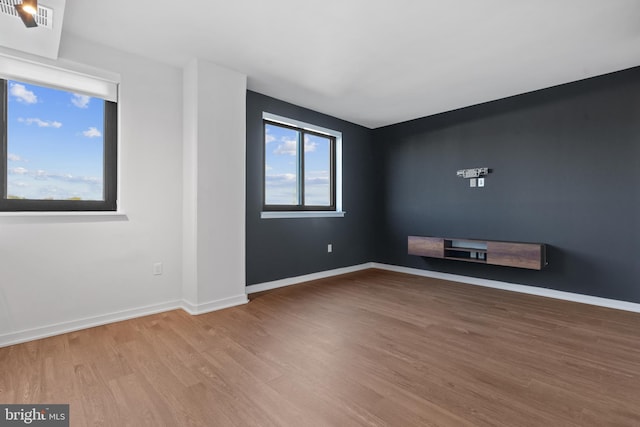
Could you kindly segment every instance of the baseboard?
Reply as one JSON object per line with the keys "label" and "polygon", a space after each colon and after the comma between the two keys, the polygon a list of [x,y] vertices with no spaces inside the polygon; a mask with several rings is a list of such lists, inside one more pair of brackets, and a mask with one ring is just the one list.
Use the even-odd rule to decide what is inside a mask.
{"label": "baseboard", "polygon": [[62,334],[130,319],[172,310],[182,308],[182,301],[177,300],[133,309],[120,311],[103,315],[69,321],[5,334],[0,336],[0,347],[4,347],[25,342],[49,337]]}
{"label": "baseboard", "polygon": [[373,267],[373,263],[366,263],[358,265],[335,269],[288,278],[246,286],[246,293],[249,294],[269,290],[301,283],[330,277],[349,273],[368,269]]}
{"label": "baseboard", "polygon": [[185,300],[178,300],[127,310],[120,311],[103,315],[64,322],[6,334],[0,336],[0,348],[35,340],[103,325],[178,309],[182,309],[192,315],[198,315],[238,305],[249,302],[245,293],[237,296],[199,304],[194,304]]}
{"label": "baseboard", "polygon": [[236,296],[207,302],[200,304],[195,304],[183,299],[181,308],[191,315],[199,315],[243,304],[248,303],[247,294],[242,294]]}
{"label": "baseboard", "polygon": [[546,297],[632,312],[640,313],[640,304],[629,302],[562,291],[532,286],[452,274],[386,264],[374,262],[370,262],[350,267],[341,268],[252,285],[246,287],[247,294],[264,291],[344,274],[373,268],[444,280],[485,287]]}
{"label": "baseboard", "polygon": [[452,274],[385,264],[379,263],[371,263],[371,267],[379,269],[451,281],[474,285],[528,294],[575,302],[633,312],[640,313],[640,304],[617,300],[585,295],[532,286],[511,283]]}
{"label": "baseboard", "polygon": [[180,308],[193,316],[248,303],[247,294],[263,291],[373,268],[450,281],[546,297],[633,312],[640,313],[640,304],[537,287],[439,272],[405,267],[380,263],[371,262],[358,265],[330,270],[294,277],[247,286],[246,293],[232,297],[199,304],[194,304],[185,300],[178,300],[86,318],[0,335],[0,347],[4,347],[25,342],[139,317],[155,314]]}

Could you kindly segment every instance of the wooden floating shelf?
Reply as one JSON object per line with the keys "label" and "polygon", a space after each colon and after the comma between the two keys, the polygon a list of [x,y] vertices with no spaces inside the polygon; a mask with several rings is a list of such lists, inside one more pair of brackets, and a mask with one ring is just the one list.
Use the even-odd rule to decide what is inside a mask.
{"label": "wooden floating shelf", "polygon": [[458,239],[438,237],[408,236],[408,254],[413,255],[495,265],[540,270],[548,264],[546,257],[546,245],[541,243],[508,242],[470,239]]}

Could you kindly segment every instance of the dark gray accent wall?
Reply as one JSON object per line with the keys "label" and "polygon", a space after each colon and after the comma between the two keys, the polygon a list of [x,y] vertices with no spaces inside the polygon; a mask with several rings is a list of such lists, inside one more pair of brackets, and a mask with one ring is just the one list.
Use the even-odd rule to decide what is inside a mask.
{"label": "dark gray accent wall", "polygon": [[[252,91],[247,91],[247,160],[246,206],[247,210],[246,227],[246,279],[248,285],[355,265],[372,261],[374,252],[373,213],[375,187],[370,184],[374,173],[373,153],[371,145],[372,131],[363,127],[278,100]],[[343,208],[346,212],[345,218],[337,218],[261,219],[263,180],[263,146],[262,115],[263,111],[339,131],[343,133]],[[327,253],[327,246],[331,242],[333,246],[333,253]]]}
{"label": "dark gray accent wall", "polygon": [[[378,214],[375,225],[377,241],[375,260],[385,263],[504,281],[640,303],[640,67],[624,71],[374,130],[376,168],[380,171],[375,194]],[[416,235],[540,242],[549,244],[549,267],[542,272],[407,256],[406,240],[408,235]],[[488,166],[493,171],[486,179],[486,187],[473,189],[467,180],[456,176],[457,169]]]}

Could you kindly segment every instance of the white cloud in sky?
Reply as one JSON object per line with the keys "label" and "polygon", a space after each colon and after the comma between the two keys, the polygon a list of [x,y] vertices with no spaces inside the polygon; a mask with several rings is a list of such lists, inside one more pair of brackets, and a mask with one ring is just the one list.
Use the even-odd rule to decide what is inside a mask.
{"label": "white cloud in sky", "polygon": [[283,139],[281,144],[274,150],[274,154],[295,156],[297,152],[297,141],[291,140]]}
{"label": "white cloud in sky", "polygon": [[266,174],[266,191],[265,198],[267,204],[273,204],[277,205],[288,204],[297,204],[297,190],[296,175],[292,173],[284,173],[280,174]]}
{"label": "white cloud in sky", "polygon": [[49,127],[58,128],[62,127],[62,123],[57,121],[50,121],[42,120],[38,118],[18,118],[19,123],[20,122],[28,125],[35,124],[39,127]]}
{"label": "white cloud in sky", "polygon": [[304,146],[305,153],[306,152],[311,152],[315,151],[318,144],[315,142],[307,141],[306,139]]}
{"label": "white cloud in sky", "polygon": [[46,171],[41,169],[35,170],[31,170],[21,167],[8,168],[8,173],[12,175],[22,175],[31,177],[37,180],[50,180],[50,179],[69,182],[93,184],[102,184],[102,179],[97,177],[79,176],[68,173],[59,173]]}
{"label": "white cloud in sky", "polygon": [[[276,149],[274,150],[274,154],[295,156],[297,152],[297,141],[295,140],[282,138],[282,143],[278,145]],[[318,145],[316,142],[306,140],[304,144],[304,148],[305,152],[314,152]]]}
{"label": "white cloud in sky", "polygon": [[9,153],[7,157],[9,161],[16,161],[16,162],[24,160],[21,157],[21,156],[15,154]]}
{"label": "white cloud in sky", "polygon": [[286,184],[297,181],[296,180],[296,174],[290,173],[285,173],[281,174],[274,174],[266,175],[266,180],[271,183],[276,184]]}
{"label": "white cloud in sky", "polygon": [[30,189],[30,192],[35,195],[30,198],[49,200],[59,200],[72,199],[72,198],[80,200],[102,200],[100,192],[92,191],[79,188],[71,188],[48,183],[47,184],[37,188]]}
{"label": "white cloud in sky", "polygon": [[306,178],[305,181],[305,185],[328,185],[329,183],[329,178],[327,177],[317,177],[313,178]]}
{"label": "white cloud in sky", "polygon": [[102,135],[102,133],[95,127],[90,127],[90,128],[82,132],[82,134],[86,137],[90,138],[101,137]]}
{"label": "white cloud in sky", "polygon": [[265,143],[267,144],[276,140],[276,138],[267,131],[266,135],[266,139]]}
{"label": "white cloud in sky", "polygon": [[325,206],[330,205],[330,180],[329,171],[319,170],[317,171],[308,171],[305,180],[305,203],[312,205]]}
{"label": "white cloud in sky", "polygon": [[32,104],[37,103],[38,99],[34,92],[27,89],[24,85],[17,83],[12,83],[10,86],[9,92],[11,96],[15,97],[17,101],[23,103],[28,104]]}
{"label": "white cloud in sky", "polygon": [[26,169],[22,167],[16,167],[14,168],[9,168],[8,171],[9,174],[23,175],[28,174],[29,171]]}
{"label": "white cloud in sky", "polygon": [[330,176],[329,171],[321,170],[316,171],[307,171],[305,175],[305,182],[310,183],[316,184],[325,183],[329,183]]}
{"label": "white cloud in sky", "polygon": [[44,170],[38,170],[31,172],[31,174],[30,175],[34,177],[36,179],[42,180],[46,180],[49,178],[49,174]]}
{"label": "white cloud in sky", "polygon": [[84,109],[88,108],[88,107],[91,97],[85,95],[74,93],[72,98],[71,101],[73,105],[79,108]]}

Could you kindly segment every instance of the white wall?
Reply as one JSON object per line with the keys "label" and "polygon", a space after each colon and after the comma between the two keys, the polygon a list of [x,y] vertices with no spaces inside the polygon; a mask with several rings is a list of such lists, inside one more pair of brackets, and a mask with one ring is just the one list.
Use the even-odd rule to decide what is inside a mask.
{"label": "white wall", "polygon": [[184,232],[183,293],[187,307],[193,314],[246,302],[245,275],[245,206],[246,76],[242,74],[200,59],[193,59],[184,68]]}
{"label": "white wall", "polygon": [[198,298],[197,253],[197,231],[198,169],[198,80],[197,62],[193,62],[184,67],[183,74],[183,201],[183,244],[182,263],[183,267],[182,276],[182,297],[193,305],[197,305]]}
{"label": "white wall", "polygon": [[[126,217],[48,217],[0,216],[0,345],[85,326],[180,306],[182,269],[182,70],[69,37],[63,36],[59,58],[120,74],[120,202],[126,213]],[[163,262],[165,274],[158,276],[152,275],[153,262]]]}

